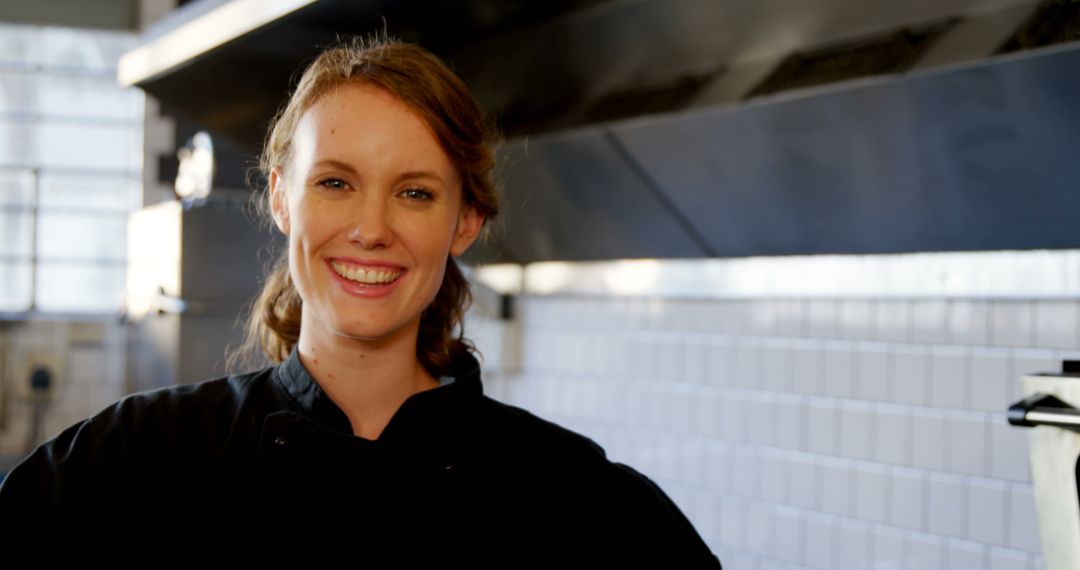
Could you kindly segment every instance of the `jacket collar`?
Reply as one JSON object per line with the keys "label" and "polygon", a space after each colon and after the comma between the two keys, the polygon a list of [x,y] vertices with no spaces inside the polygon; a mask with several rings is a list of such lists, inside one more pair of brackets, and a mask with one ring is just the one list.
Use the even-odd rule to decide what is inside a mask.
{"label": "jacket collar", "polygon": [[[480,399],[483,393],[478,359],[470,353],[465,353],[454,360],[451,364],[449,376],[453,377],[455,381],[411,395],[399,408],[380,435],[377,441],[389,443],[417,438],[426,439],[456,426],[467,419],[466,408]],[[276,383],[290,395],[303,415],[328,430],[352,436],[351,423],[346,415],[323,390],[309,373],[300,360],[298,349],[295,345],[288,358],[275,367],[273,376]]]}

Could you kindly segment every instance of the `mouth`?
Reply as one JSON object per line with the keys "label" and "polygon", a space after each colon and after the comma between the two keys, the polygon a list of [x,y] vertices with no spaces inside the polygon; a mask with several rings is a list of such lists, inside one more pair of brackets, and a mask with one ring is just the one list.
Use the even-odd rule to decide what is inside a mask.
{"label": "mouth", "polygon": [[367,267],[343,263],[339,261],[330,261],[330,265],[333,271],[346,280],[363,286],[376,287],[388,285],[398,279],[404,271],[400,269],[381,267]]}

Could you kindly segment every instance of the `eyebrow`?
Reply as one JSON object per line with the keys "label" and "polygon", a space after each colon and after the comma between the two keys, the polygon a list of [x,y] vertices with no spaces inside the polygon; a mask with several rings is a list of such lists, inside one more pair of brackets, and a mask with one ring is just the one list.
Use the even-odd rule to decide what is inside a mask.
{"label": "eyebrow", "polygon": [[[443,178],[432,171],[422,170],[404,172],[398,176],[396,180],[430,179],[442,183],[444,182]],[[349,164],[345,162],[333,159],[325,159],[315,163],[315,167],[331,167],[343,170],[355,175],[359,172]]]}

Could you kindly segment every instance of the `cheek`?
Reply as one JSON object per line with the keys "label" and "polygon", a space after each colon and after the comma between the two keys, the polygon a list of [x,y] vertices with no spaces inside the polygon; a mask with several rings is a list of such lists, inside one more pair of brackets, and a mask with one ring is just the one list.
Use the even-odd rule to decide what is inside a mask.
{"label": "cheek", "polygon": [[294,215],[290,237],[290,247],[297,251],[310,254],[331,238],[335,228],[339,227],[339,223],[335,218],[333,212],[318,212],[313,208],[303,208],[297,210]]}

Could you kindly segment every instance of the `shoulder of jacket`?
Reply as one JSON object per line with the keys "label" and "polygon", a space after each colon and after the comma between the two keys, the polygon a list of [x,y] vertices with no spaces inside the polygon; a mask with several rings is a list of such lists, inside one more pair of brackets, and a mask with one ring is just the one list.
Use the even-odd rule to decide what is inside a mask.
{"label": "shoulder of jacket", "polygon": [[235,422],[236,416],[242,412],[254,391],[258,391],[270,381],[271,367],[257,371],[209,379],[197,383],[164,387],[130,394],[88,418],[95,436],[104,446],[118,439],[137,443],[141,441],[161,443],[172,439],[175,443],[185,439],[194,440],[198,434],[219,436]]}
{"label": "shoulder of jacket", "polygon": [[538,416],[531,412],[522,408],[495,400],[485,395],[484,402],[487,412],[484,422],[478,427],[483,431],[501,439],[511,448],[521,450],[530,454],[544,454],[563,460],[589,460],[605,463],[609,463],[604,448],[590,438],[580,433]]}

